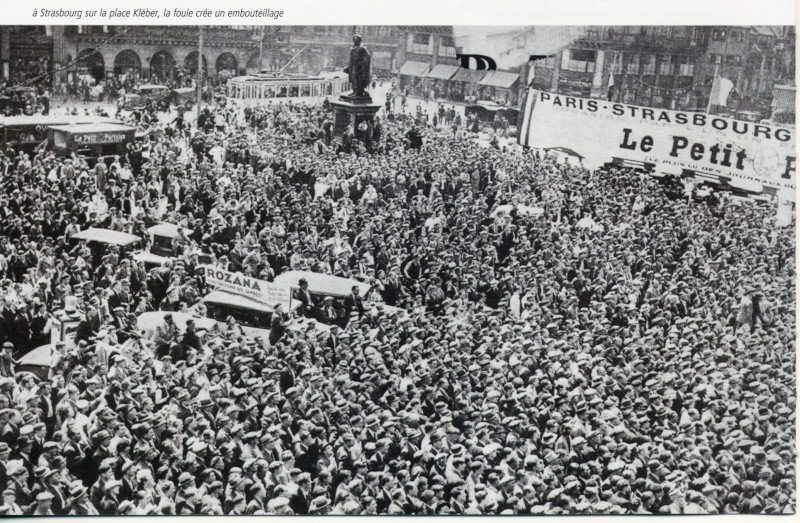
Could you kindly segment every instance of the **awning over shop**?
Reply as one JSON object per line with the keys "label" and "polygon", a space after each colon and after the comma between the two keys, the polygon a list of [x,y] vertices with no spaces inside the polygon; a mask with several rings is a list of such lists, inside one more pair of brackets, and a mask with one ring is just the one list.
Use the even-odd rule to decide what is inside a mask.
{"label": "awning over shop", "polygon": [[412,61],[406,61],[401,67],[399,71],[400,76],[401,75],[418,77],[422,77],[427,72],[429,68],[428,64],[422,62]]}
{"label": "awning over shop", "polygon": [[451,79],[461,68],[459,66],[442,64],[438,64],[430,71],[424,75],[425,78],[429,78],[447,80]]}
{"label": "awning over shop", "polygon": [[478,83],[481,85],[502,88],[510,88],[519,78],[519,73],[514,73],[499,71],[489,71],[487,75]]}
{"label": "awning over shop", "polygon": [[468,83],[478,83],[487,75],[488,71],[469,70],[469,69],[460,68],[452,78],[453,81]]}

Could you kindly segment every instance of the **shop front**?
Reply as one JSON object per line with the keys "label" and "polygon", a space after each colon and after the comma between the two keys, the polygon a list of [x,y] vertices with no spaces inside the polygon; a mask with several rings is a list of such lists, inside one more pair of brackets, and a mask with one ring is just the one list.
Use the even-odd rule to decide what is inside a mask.
{"label": "shop front", "polygon": [[439,64],[424,75],[425,92],[433,94],[434,99],[449,99],[450,90],[454,89],[454,84],[449,80],[461,69],[459,66],[443,64]]}
{"label": "shop front", "polygon": [[502,105],[516,105],[518,101],[517,87],[519,83],[519,74],[505,71],[489,71],[485,77],[478,82],[480,98],[484,100],[491,100]]}
{"label": "shop front", "polygon": [[429,64],[423,62],[411,61],[406,61],[401,67],[398,73],[398,86],[400,90],[408,95],[413,96],[420,97],[424,96],[424,76],[430,68]]}
{"label": "shop front", "polygon": [[449,99],[456,102],[465,102],[474,101],[479,99],[478,92],[478,87],[481,80],[487,75],[489,71],[479,71],[460,68],[450,80],[451,87]]}

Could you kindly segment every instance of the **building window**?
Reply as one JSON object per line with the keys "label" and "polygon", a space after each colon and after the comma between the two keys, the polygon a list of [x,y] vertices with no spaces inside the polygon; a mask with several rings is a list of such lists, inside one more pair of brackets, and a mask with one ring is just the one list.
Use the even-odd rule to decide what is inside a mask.
{"label": "building window", "polygon": [[672,60],[670,55],[667,55],[659,57],[659,75],[663,75],[668,76],[673,74],[673,67]]}
{"label": "building window", "polygon": [[675,38],[686,38],[688,35],[688,28],[681,26],[671,26],[672,32],[672,37]]}
{"label": "building window", "polygon": [[623,61],[624,57],[622,53],[620,53],[613,59],[611,71],[615,74],[621,74],[623,71]]}
{"label": "building window", "polygon": [[407,51],[412,53],[423,54],[432,54],[432,39],[430,34],[420,33],[415,33],[408,39]]}
{"label": "building window", "polygon": [[639,74],[639,55],[637,54],[630,55],[626,65],[626,69],[625,70],[626,74]]}
{"label": "building window", "polygon": [[590,50],[584,50],[574,49],[569,51],[568,56],[568,60],[562,60],[561,70],[566,70],[578,72],[594,72],[596,59],[596,51]]}
{"label": "building window", "polygon": [[451,57],[455,57],[456,52],[453,38],[448,36],[442,36],[440,44],[438,51],[439,56]]}
{"label": "building window", "polygon": [[646,75],[655,75],[655,56],[653,55],[646,54],[642,56],[642,73]]}
{"label": "building window", "polygon": [[694,64],[688,61],[680,64],[679,69],[679,74],[682,76],[694,76]]}
{"label": "building window", "polygon": [[726,65],[737,66],[741,65],[741,56],[737,55],[727,55],[726,58]]}
{"label": "building window", "polygon": [[722,41],[726,39],[726,31],[721,29],[714,29],[712,33],[712,39],[716,41]]}

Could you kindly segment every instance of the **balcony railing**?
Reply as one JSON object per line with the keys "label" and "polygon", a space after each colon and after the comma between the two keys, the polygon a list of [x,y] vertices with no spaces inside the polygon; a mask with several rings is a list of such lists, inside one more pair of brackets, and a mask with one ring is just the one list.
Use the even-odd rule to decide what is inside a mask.
{"label": "balcony railing", "polygon": [[572,47],[579,47],[596,48],[600,47],[621,48],[635,47],[645,52],[651,51],[679,52],[683,54],[691,54],[703,52],[706,46],[702,39],[693,39],[688,36],[679,36],[627,33],[610,29],[608,30],[590,30],[574,42]]}
{"label": "balcony railing", "polygon": [[[198,38],[198,28],[170,28],[150,26],[152,27],[132,27],[123,33],[81,33],[66,36],[83,43],[98,44],[108,41],[115,43],[124,43],[186,45],[196,45]],[[221,46],[242,48],[256,45],[252,38],[253,31],[210,28],[205,28],[204,33],[204,44],[213,47]],[[266,36],[265,42],[270,42],[270,37]]]}

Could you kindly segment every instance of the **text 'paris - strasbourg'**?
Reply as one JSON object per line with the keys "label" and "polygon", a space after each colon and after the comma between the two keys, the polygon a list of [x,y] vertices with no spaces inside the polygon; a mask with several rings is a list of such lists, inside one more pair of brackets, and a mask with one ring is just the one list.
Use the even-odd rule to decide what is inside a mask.
{"label": "text 'paris - strasbourg'", "polygon": [[740,135],[751,134],[756,138],[762,137],[768,140],[774,139],[781,142],[787,142],[791,140],[791,131],[781,128],[774,128],[764,125],[752,125],[748,122],[711,116],[703,113],[690,113],[641,107],[618,103],[604,104],[602,100],[586,99],[541,92],[539,97],[542,102],[551,102],[553,106],[583,110],[594,113],[602,109],[606,110],[610,108],[612,114],[616,116],[625,116],[658,122],[671,123],[701,127],[710,126],[719,131],[729,129]]}

